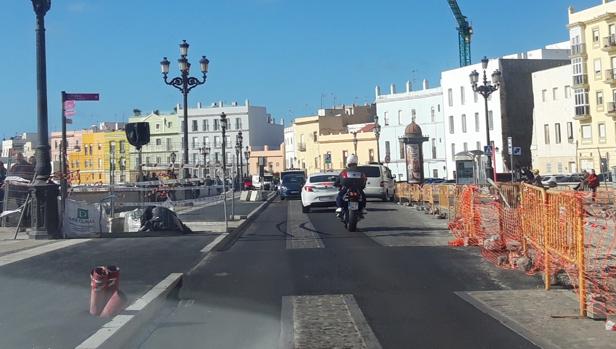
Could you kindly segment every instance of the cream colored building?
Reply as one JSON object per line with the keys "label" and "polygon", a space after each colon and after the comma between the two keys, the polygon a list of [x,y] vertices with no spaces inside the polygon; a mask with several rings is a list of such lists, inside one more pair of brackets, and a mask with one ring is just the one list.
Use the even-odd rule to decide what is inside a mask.
{"label": "cream colored building", "polygon": [[616,2],[603,0],[601,4],[591,8],[576,12],[571,6],[569,10],[569,29],[572,48],[571,53],[572,72],[573,76],[572,87],[574,91],[574,106],[575,118],[579,125],[578,131],[579,141],[577,150],[579,169],[600,169],[600,156],[608,161],[608,167],[616,165],[616,73]]}
{"label": "cream colored building", "polygon": [[[294,121],[295,158],[295,165],[300,168],[312,173],[327,169],[340,169],[344,167],[345,157],[355,152],[353,140],[354,136],[352,132],[357,132],[357,150],[360,162],[368,162],[370,149],[372,149],[374,161],[377,161],[377,152],[376,140],[372,131],[366,132],[360,130],[373,122],[376,111],[375,104],[363,106],[344,106],[332,109],[320,109],[317,115],[298,118]],[[329,164],[325,162],[328,157],[332,160]],[[374,137],[374,144],[370,143]]]}
{"label": "cream colored building", "polygon": [[[283,146],[274,149],[266,145],[263,146],[250,146],[250,156],[248,162],[248,175],[256,175],[259,173],[258,160],[261,156],[265,158],[265,164],[264,171],[278,176],[285,168],[285,151]],[[245,159],[243,166],[245,170]]]}
{"label": "cream colored building", "polygon": [[533,168],[539,169],[542,174],[565,174],[578,172],[576,156],[576,144],[578,136],[576,121],[574,119],[574,100],[571,88],[571,65],[565,65],[532,73],[533,99],[533,131],[531,147],[532,163]]}

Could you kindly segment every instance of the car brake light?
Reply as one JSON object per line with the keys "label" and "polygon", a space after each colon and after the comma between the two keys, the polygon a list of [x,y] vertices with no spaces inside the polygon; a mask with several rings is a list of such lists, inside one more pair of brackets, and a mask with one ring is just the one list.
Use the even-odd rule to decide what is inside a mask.
{"label": "car brake light", "polygon": [[305,185],[304,190],[308,192],[313,192],[313,187],[311,186],[306,186]]}

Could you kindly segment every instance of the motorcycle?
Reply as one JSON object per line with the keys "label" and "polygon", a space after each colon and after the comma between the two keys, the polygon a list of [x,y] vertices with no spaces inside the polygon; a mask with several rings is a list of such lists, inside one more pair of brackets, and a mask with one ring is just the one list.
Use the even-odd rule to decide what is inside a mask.
{"label": "motorcycle", "polygon": [[357,231],[357,224],[360,218],[360,212],[359,212],[361,196],[359,192],[353,190],[349,190],[344,196],[344,204],[342,210],[341,219],[348,231],[353,232]]}

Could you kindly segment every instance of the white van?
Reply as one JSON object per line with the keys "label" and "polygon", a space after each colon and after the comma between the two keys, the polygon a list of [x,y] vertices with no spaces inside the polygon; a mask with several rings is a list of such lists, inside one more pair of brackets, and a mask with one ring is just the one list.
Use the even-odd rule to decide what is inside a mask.
{"label": "white van", "polygon": [[259,175],[253,175],[252,178],[252,184],[255,189],[271,190],[273,186],[273,175],[269,174],[265,174],[263,177],[263,183],[261,183]]}
{"label": "white van", "polygon": [[379,164],[370,164],[368,165],[361,165],[357,167],[367,178],[366,187],[364,191],[367,198],[380,198],[384,201],[388,200],[393,201],[394,199],[394,194],[395,186],[394,179],[389,168]]}

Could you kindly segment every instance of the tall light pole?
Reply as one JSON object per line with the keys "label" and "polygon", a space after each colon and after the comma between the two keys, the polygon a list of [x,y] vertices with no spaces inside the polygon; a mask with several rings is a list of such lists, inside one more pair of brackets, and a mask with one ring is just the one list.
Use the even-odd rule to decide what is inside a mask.
{"label": "tall light pole", "polygon": [[246,146],[245,148],[244,155],[246,162],[246,167],[247,165],[246,172],[246,176],[248,177],[250,175],[249,166],[250,153],[249,146]]}
{"label": "tall light pole", "polygon": [[236,145],[235,149],[236,151],[236,157],[239,161],[239,182],[240,190],[243,188],[241,188],[243,181],[243,157],[242,150],[243,136],[241,131],[239,131],[236,137]]}
{"label": "tall light pole", "polygon": [[228,219],[226,201],[227,197],[226,184],[226,138],[227,118],[224,112],[220,114],[220,122],[222,134],[222,152],[223,172],[222,170],[223,176],[223,190],[224,196],[223,203],[225,219],[225,233],[229,232],[228,231]]}
{"label": "tall light pole", "polygon": [[380,163],[381,163],[380,158],[380,144],[379,142],[381,127],[378,121],[380,121],[379,120],[378,116],[375,116],[374,121],[374,129],[373,129],[377,142],[377,162]]}
{"label": "tall light pole", "polygon": [[206,165],[206,158],[210,150],[210,148],[208,147],[202,147],[198,149],[200,150],[202,157],[203,155],[203,176],[201,177],[205,178]]}
{"label": "tall light pole", "polygon": [[45,23],[44,18],[51,5],[51,0],[32,0],[33,9],[36,15],[36,66],[37,88],[37,133],[38,144],[36,151],[35,181],[30,190],[32,199],[32,226],[31,237],[38,238],[60,237],[59,227],[57,197],[59,192],[57,185],[49,182],[51,171],[51,159],[48,135],[48,117],[47,94],[46,65]]}
{"label": "tall light pole", "polygon": [[168,85],[175,87],[183,94],[183,121],[184,125],[183,134],[183,164],[182,162],[183,172],[182,178],[188,178],[189,171],[188,166],[189,161],[188,140],[188,94],[193,88],[206,82],[209,61],[204,55],[200,60],[200,69],[203,75],[202,80],[189,76],[191,64],[187,60],[189,44],[184,40],[179,44],[180,48],[180,57],[178,60],[179,68],[181,75],[168,81],[169,67],[170,63],[165,56],[160,63],[164,81]]}
{"label": "tall light pole", "polygon": [[486,169],[486,178],[494,179],[494,171],[492,165],[491,155],[494,149],[491,149],[489,116],[488,105],[488,99],[490,95],[498,89],[501,83],[501,73],[497,68],[492,74],[492,82],[488,81],[486,71],[489,61],[487,57],[485,57],[481,60],[483,72],[483,80],[481,86],[479,83],[479,73],[475,70],[469,75],[473,91],[480,94],[484,97],[486,128],[486,140],[489,151]]}

